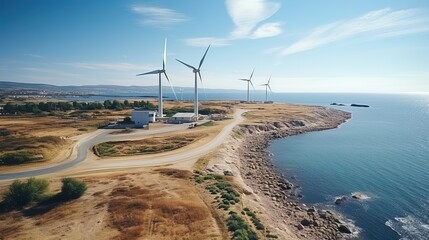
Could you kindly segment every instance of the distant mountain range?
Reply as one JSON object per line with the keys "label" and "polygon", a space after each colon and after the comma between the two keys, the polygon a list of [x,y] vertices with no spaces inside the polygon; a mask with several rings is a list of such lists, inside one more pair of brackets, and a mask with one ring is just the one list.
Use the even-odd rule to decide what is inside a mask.
{"label": "distant mountain range", "polygon": [[[89,85],[75,86],[71,85],[67,86],[59,86],[47,84],[29,83],[25,83],[4,81],[0,81],[0,90],[17,90],[21,89],[26,90],[42,90],[52,92],[63,93],[103,95],[114,95],[125,96],[134,95],[139,96],[143,95],[156,94],[158,91],[158,86],[131,86],[109,85]],[[245,91],[241,90],[218,89],[206,89],[205,91],[208,93],[241,93]],[[183,93],[192,93],[194,90],[194,88],[188,87],[175,87],[176,94],[183,90]],[[163,90],[165,92],[171,92],[171,88],[164,85]]]}

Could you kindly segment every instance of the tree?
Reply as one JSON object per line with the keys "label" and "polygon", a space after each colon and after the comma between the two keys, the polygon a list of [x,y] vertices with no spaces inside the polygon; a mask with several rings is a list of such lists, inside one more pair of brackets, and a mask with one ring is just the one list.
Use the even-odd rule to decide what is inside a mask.
{"label": "tree", "polygon": [[87,189],[87,187],[85,183],[74,178],[65,178],[63,179],[62,180],[62,186],[60,194],[61,199],[66,201],[79,198],[80,197],[84,194]]}
{"label": "tree", "polygon": [[105,109],[110,109],[110,108],[112,104],[113,103],[109,100],[105,100],[103,104]]}
{"label": "tree", "polygon": [[130,105],[129,101],[128,100],[124,100],[124,105],[125,107],[129,107]]}
{"label": "tree", "polygon": [[121,110],[123,109],[122,105],[118,100],[114,100],[110,108],[110,109]]}
{"label": "tree", "polygon": [[5,193],[4,198],[4,203],[8,209],[20,209],[32,202],[36,202],[42,200],[43,196],[49,185],[48,181],[44,179],[29,178],[25,183],[19,180],[15,180],[9,188],[9,191]]}

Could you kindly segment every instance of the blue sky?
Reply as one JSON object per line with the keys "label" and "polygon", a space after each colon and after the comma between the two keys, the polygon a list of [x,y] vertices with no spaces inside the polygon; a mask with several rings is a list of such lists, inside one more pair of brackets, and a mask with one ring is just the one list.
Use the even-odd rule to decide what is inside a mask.
{"label": "blue sky", "polygon": [[326,0],[322,1],[306,0],[295,1],[257,0],[200,1],[196,0],[166,1],[128,1],[40,0],[36,1],[4,0],[0,2],[0,80],[9,81],[45,83],[59,85],[111,84],[120,85],[157,85],[157,75],[135,77],[136,74],[161,68],[164,38],[168,38],[167,71],[174,85],[193,87],[193,72],[173,59],[177,58],[192,65],[197,65],[208,44],[212,44],[201,71],[206,88],[246,89],[246,83],[236,79],[249,77],[252,69],[256,68],[253,80],[255,85],[264,84],[272,73],[271,87],[278,92],[429,92],[429,1],[421,0],[366,0],[358,1]]}

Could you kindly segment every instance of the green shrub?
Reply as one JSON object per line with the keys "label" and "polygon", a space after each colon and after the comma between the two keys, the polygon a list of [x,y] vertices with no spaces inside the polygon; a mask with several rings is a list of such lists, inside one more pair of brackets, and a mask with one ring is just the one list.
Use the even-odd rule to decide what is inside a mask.
{"label": "green shrub", "polygon": [[74,178],[65,178],[63,179],[62,180],[62,184],[63,184],[61,189],[60,196],[62,200],[69,200],[76,199],[80,197],[84,194],[87,189],[87,187],[85,183]]}
{"label": "green shrub", "polygon": [[24,207],[32,202],[37,202],[43,200],[43,195],[47,189],[49,185],[48,181],[41,179],[31,178],[24,182],[19,180],[15,180],[10,186],[8,191],[4,194],[4,198],[3,203],[7,209],[20,209]]}
{"label": "green shrub", "polygon": [[278,239],[278,236],[270,234],[267,234],[266,237],[269,238]]}
{"label": "green shrub", "polygon": [[204,179],[200,177],[198,178],[196,178],[195,181],[200,184],[201,183],[205,182],[204,181]]}
{"label": "green shrub", "polygon": [[17,152],[13,152],[7,153],[5,154],[0,157],[0,164],[5,165],[16,165],[32,161],[31,154],[26,151],[15,151]]}

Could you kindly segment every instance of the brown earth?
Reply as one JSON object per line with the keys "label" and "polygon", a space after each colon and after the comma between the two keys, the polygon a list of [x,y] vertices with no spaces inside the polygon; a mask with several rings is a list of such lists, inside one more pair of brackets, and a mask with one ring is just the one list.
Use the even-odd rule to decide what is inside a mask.
{"label": "brown earth", "polygon": [[[165,168],[140,170],[90,176],[79,177],[88,184],[87,193],[81,198],[64,204],[47,206],[40,208],[30,208],[19,212],[15,211],[0,216],[0,239],[196,239],[224,239],[225,233],[212,216],[209,209],[192,185],[191,171]],[[59,191],[60,185],[60,179],[52,179],[51,184],[51,190],[55,192]]]}

